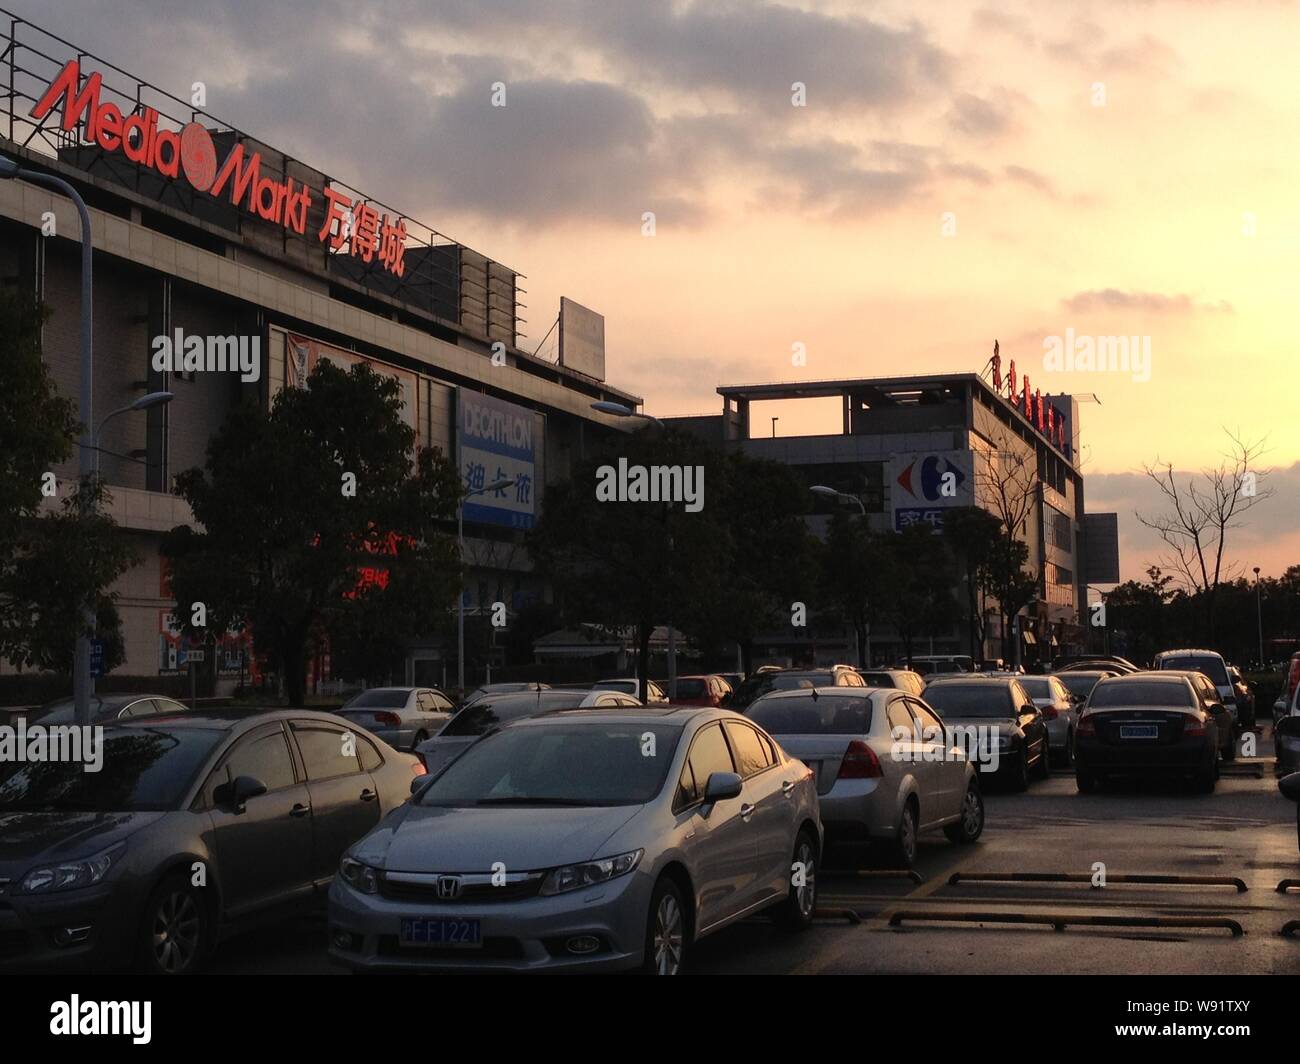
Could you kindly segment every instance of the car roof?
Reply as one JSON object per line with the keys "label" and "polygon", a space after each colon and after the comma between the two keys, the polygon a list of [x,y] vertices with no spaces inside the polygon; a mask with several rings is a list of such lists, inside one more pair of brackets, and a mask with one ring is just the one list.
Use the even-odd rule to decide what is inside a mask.
{"label": "car roof", "polygon": [[1158,652],[1155,656],[1158,659],[1199,656],[1213,656],[1221,659],[1224,657],[1218,651],[1207,649],[1183,648]]}
{"label": "car roof", "polygon": [[1133,683],[1169,683],[1195,676],[1205,675],[1195,670],[1171,670],[1149,671],[1103,678],[1099,683],[1108,682],[1112,680]]}
{"label": "car roof", "polygon": [[573,707],[545,713],[511,722],[510,727],[524,727],[541,726],[558,721],[608,722],[642,724],[666,723],[684,724],[699,716],[715,716],[720,719],[731,718],[744,719],[742,715],[731,711],[689,706],[662,705],[650,707],[595,707],[589,708]]}
{"label": "car roof", "polygon": [[245,709],[202,709],[177,713],[133,718],[104,725],[109,728],[153,728],[160,727],[234,731],[245,725],[252,726],[278,720],[310,720],[346,726],[341,718],[331,713],[315,710],[286,707],[252,707]]}

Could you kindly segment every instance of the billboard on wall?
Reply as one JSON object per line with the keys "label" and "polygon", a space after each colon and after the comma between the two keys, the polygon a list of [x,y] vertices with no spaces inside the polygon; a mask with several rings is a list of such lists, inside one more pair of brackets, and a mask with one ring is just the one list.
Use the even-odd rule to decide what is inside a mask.
{"label": "billboard on wall", "polygon": [[601,381],[605,380],[605,322],[603,316],[567,298],[562,296],[559,320],[559,364]]}
{"label": "billboard on wall", "polygon": [[541,418],[533,410],[460,387],[457,392],[456,442],[458,469],[468,492],[480,492],[489,485],[504,480],[515,481],[510,487],[470,496],[463,505],[464,520],[523,529],[533,528],[536,518],[536,469],[539,459]]}
{"label": "billboard on wall", "polygon": [[971,453],[966,451],[940,451],[936,452],[900,452],[891,455],[889,483],[893,530],[898,531],[917,523],[927,523],[937,530],[942,529],[944,513],[949,509],[974,505],[974,480]]}
{"label": "billboard on wall", "polygon": [[361,355],[292,333],[285,333],[285,386],[290,387],[305,387],[311,373],[320,361],[328,361],[348,372],[353,365],[364,363],[378,375],[396,380],[400,387],[402,420],[416,432],[417,446],[425,446],[419,412],[419,397],[418,378],[416,374]]}

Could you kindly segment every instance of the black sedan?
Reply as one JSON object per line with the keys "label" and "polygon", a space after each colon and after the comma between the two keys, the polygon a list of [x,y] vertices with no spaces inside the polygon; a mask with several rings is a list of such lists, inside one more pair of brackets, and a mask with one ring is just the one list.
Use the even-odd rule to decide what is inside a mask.
{"label": "black sedan", "polygon": [[1191,778],[1200,792],[1213,792],[1218,776],[1221,716],[1188,674],[1168,671],[1119,676],[1100,680],[1094,688],[1076,726],[1076,780],[1079,792],[1089,793],[1115,776],[1148,777],[1155,775]]}
{"label": "black sedan", "polygon": [[1031,777],[1045,780],[1050,774],[1050,744],[1046,719],[1018,678],[985,676],[978,674],[954,674],[933,679],[925,689],[924,700],[939,715],[972,760],[976,760],[981,771],[1019,791],[1027,789]]}
{"label": "black sedan", "polygon": [[103,728],[101,768],[92,772],[82,762],[12,762],[0,767],[0,970],[26,972],[56,969],[100,970],[135,964],[152,973],[193,972],[221,938],[271,911],[324,895],[344,851],[407,798],[419,761],[331,715],[300,710],[275,710],[237,715],[196,713],[111,724]]}

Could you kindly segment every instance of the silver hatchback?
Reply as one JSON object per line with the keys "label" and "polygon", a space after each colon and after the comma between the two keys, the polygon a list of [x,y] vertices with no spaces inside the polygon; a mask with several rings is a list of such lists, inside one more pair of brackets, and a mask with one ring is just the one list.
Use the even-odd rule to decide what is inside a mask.
{"label": "silver hatchback", "polygon": [[438,774],[421,782],[412,800],[385,819],[345,855],[329,894],[330,957],[355,971],[414,970],[596,971],[639,967],[660,974],[677,974],[693,941],[752,914],[772,908],[793,929],[809,926],[816,903],[816,875],[822,836],[812,772],[784,755],[768,735],[737,714],[716,708],[657,708],[559,711],[520,720],[486,736]]}

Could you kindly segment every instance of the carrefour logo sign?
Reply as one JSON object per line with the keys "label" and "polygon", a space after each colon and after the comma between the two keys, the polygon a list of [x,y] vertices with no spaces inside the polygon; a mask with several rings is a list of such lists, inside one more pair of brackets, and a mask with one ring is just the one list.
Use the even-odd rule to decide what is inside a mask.
{"label": "carrefour logo sign", "polygon": [[907,462],[895,479],[895,483],[914,499],[932,503],[959,498],[968,479],[967,473],[947,457],[940,454],[933,454]]}
{"label": "carrefour logo sign", "polygon": [[956,507],[973,505],[971,455],[964,451],[893,454],[890,465],[890,494],[894,529],[899,530],[918,523],[926,524],[937,530],[942,528],[945,510]]}

